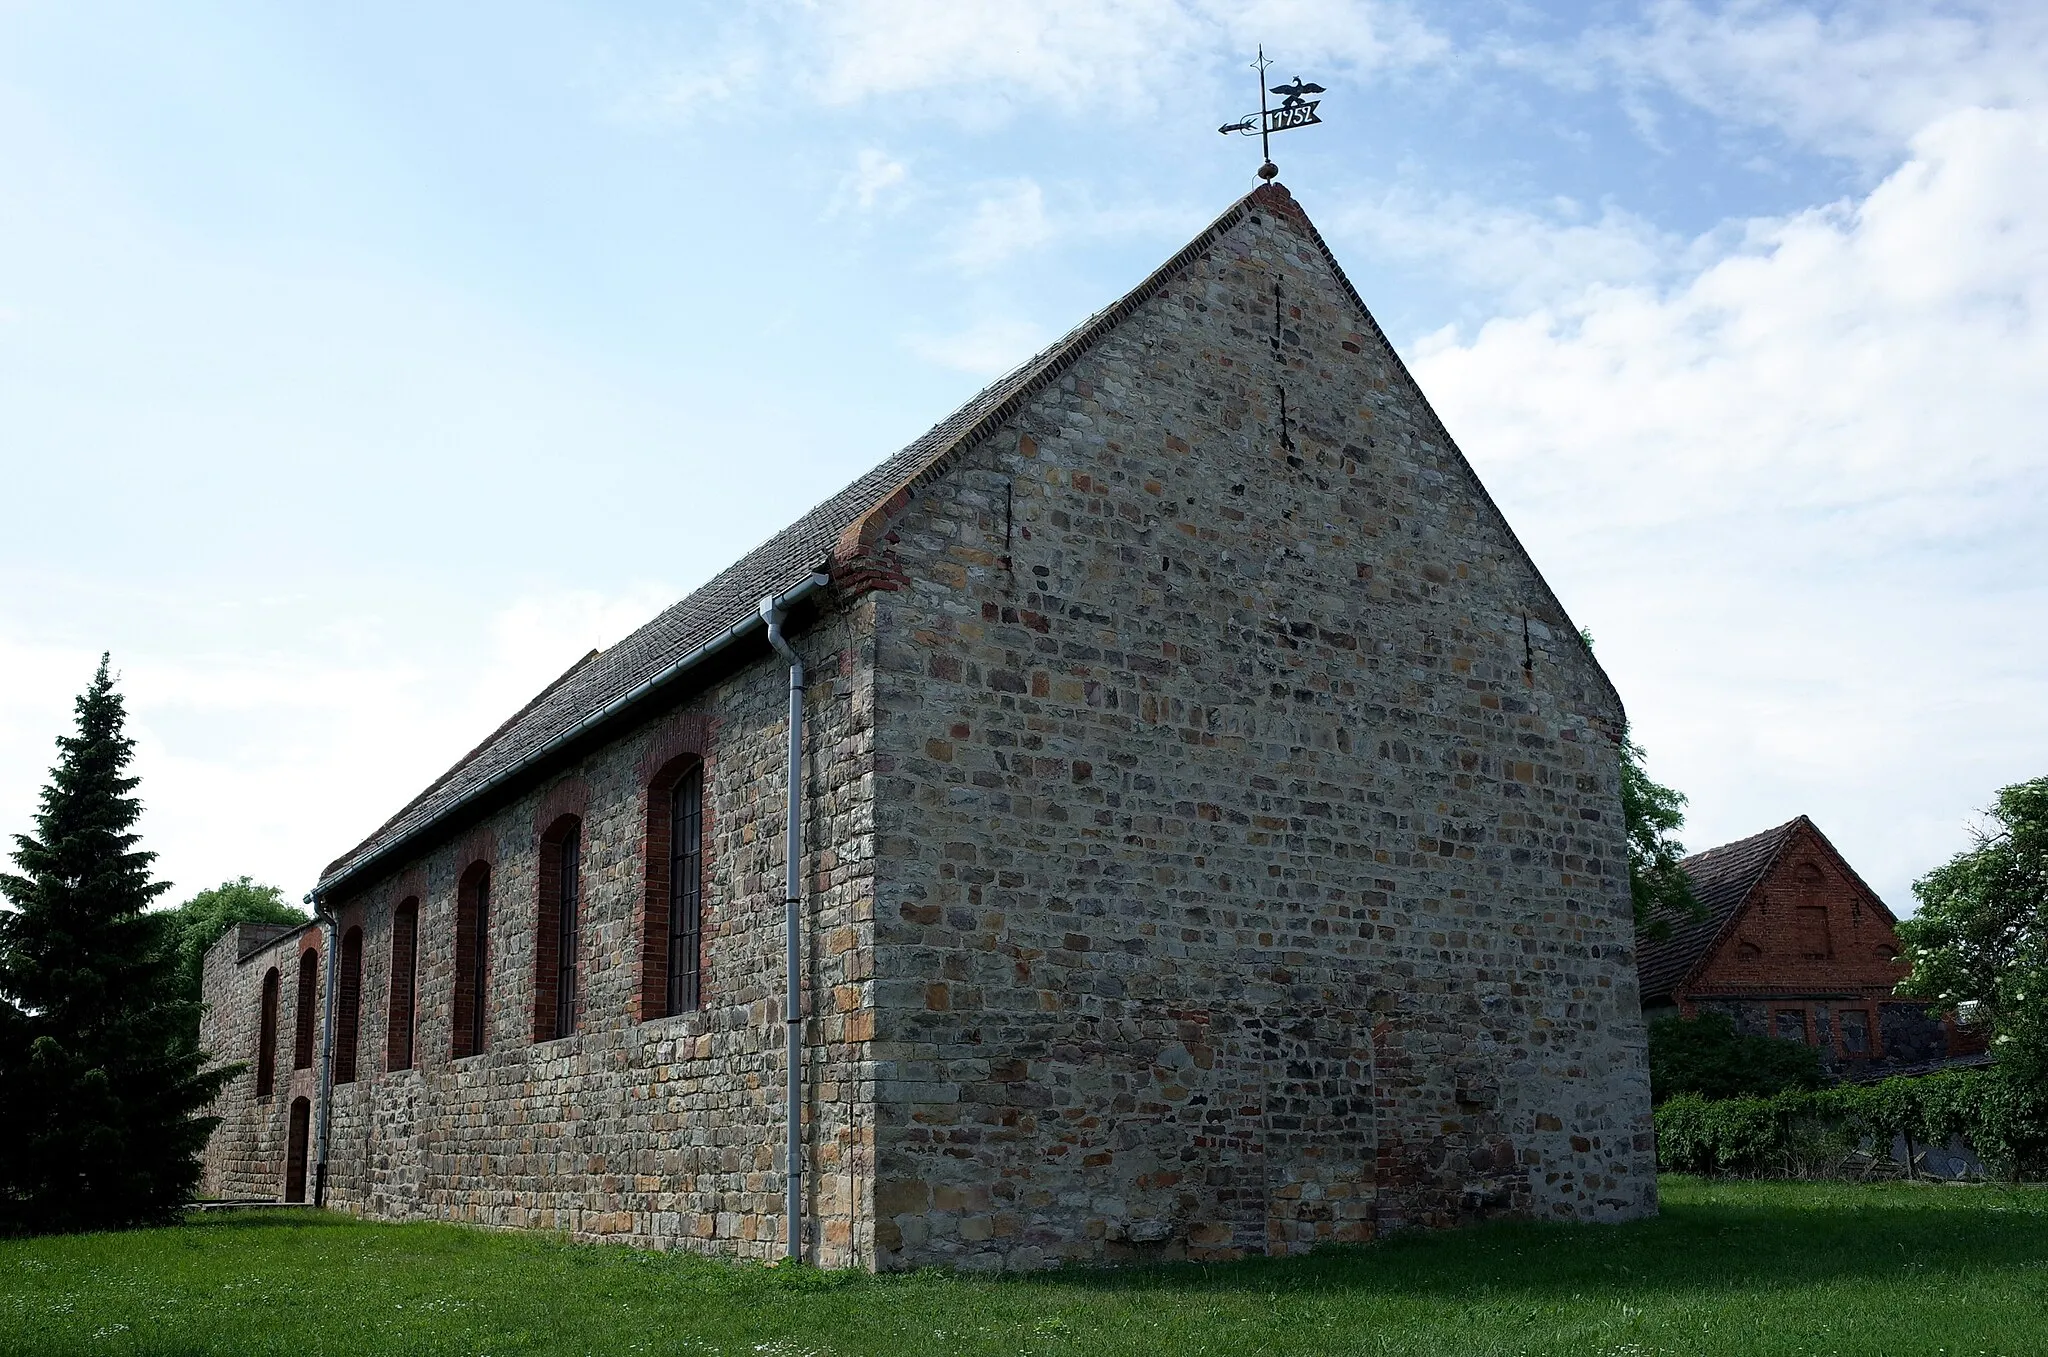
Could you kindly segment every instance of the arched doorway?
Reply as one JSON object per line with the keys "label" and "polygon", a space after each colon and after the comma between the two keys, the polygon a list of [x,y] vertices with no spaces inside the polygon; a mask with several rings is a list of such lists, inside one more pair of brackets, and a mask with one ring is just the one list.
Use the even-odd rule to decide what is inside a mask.
{"label": "arched doorway", "polygon": [[293,1101],[290,1109],[288,1151],[286,1169],[285,1198],[286,1202],[303,1203],[306,1199],[306,1186],[310,1121],[310,1101],[301,1096]]}

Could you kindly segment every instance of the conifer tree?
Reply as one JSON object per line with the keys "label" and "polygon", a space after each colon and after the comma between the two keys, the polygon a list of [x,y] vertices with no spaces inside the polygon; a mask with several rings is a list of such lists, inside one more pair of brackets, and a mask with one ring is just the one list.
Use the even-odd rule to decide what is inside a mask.
{"label": "conifer tree", "polygon": [[194,1038],[194,1010],[177,985],[175,949],[165,917],[145,910],[168,887],[152,880],[153,853],[138,850],[136,778],[127,774],[134,742],[124,734],[125,710],[103,656],[91,686],[76,700],[77,733],[58,738],[60,757],[43,792],[33,834],[16,835],[13,859],[20,874],[0,874],[0,892],[12,908],[0,913],[0,1230],[13,1233],[97,1229],[172,1220],[192,1195],[200,1173],[198,1157],[217,1119],[199,1115],[233,1071],[211,1068]]}

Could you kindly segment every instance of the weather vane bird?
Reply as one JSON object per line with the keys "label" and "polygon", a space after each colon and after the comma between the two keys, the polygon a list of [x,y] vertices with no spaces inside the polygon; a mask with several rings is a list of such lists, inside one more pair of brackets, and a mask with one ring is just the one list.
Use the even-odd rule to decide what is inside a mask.
{"label": "weather vane bird", "polygon": [[1277,108],[1270,108],[1267,100],[1268,88],[1264,84],[1264,73],[1272,63],[1265,59],[1261,44],[1257,59],[1251,66],[1260,74],[1260,110],[1256,115],[1249,114],[1236,122],[1224,124],[1217,130],[1223,134],[1260,135],[1262,162],[1257,173],[1260,178],[1269,181],[1277,177],[1278,169],[1270,157],[1270,137],[1271,133],[1319,124],[1321,120],[1316,112],[1320,101],[1307,97],[1326,93],[1325,87],[1296,76],[1291,82],[1270,87],[1270,93],[1283,96],[1284,102]]}
{"label": "weather vane bird", "polygon": [[1286,96],[1282,108],[1291,108],[1304,102],[1304,96],[1311,94],[1320,94],[1326,92],[1325,87],[1315,83],[1303,82],[1298,75],[1292,83],[1271,87],[1271,92]]}

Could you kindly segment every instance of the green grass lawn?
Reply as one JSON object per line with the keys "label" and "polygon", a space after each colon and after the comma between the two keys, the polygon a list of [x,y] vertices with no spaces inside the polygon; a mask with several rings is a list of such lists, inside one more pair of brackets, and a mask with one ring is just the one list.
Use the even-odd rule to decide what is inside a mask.
{"label": "green grass lawn", "polygon": [[2048,1189],[1712,1183],[1667,1177],[1661,1219],[1620,1227],[1505,1225],[1425,1235],[1295,1260],[1063,1273],[1008,1280],[790,1272],[440,1225],[383,1226],[306,1211],[208,1215],[178,1229],[0,1242],[0,1353],[646,1353],[789,1357],[866,1354],[1349,1353],[1378,1354],[2048,1354]]}

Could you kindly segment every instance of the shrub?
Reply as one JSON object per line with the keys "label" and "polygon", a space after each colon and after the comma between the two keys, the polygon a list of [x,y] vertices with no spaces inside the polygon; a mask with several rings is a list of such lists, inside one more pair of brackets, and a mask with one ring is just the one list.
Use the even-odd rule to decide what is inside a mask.
{"label": "shrub", "polygon": [[1893,1078],[1876,1084],[1781,1092],[1769,1097],[1711,1099],[1688,1093],[1671,1097],[1655,1110],[1659,1165],[1667,1171],[1764,1177],[1821,1177],[1837,1175],[1857,1153],[1888,1156],[1895,1135],[1923,1144],[1944,1144],[1959,1137],[1997,1174],[2016,1179],[2048,1173],[2048,1100],[1999,1068],[1950,1070],[1915,1078]]}
{"label": "shrub", "polygon": [[1649,1032],[1649,1053],[1653,1100],[1659,1103],[1684,1093],[1711,1099],[1762,1098],[1790,1090],[1819,1089],[1825,1082],[1818,1052],[1803,1043],[1738,1033],[1729,1015],[1709,1011],[1691,1019],[1672,1017],[1651,1022]]}

